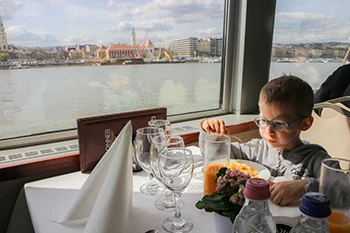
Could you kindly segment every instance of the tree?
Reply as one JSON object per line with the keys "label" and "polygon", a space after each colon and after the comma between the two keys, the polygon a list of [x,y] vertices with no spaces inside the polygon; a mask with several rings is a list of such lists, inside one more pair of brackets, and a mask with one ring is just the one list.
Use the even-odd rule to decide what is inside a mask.
{"label": "tree", "polygon": [[0,52],[0,61],[5,62],[3,61],[7,61],[9,56],[8,53],[6,53]]}
{"label": "tree", "polygon": [[102,51],[101,54],[101,58],[105,59],[106,57],[106,51]]}

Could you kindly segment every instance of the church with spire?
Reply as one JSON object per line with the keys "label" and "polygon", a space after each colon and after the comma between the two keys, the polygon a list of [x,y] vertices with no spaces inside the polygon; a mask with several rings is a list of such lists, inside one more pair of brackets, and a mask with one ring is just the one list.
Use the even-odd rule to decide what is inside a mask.
{"label": "church with spire", "polygon": [[8,49],[7,38],[4,26],[2,20],[1,15],[0,17],[0,52],[8,52]]}

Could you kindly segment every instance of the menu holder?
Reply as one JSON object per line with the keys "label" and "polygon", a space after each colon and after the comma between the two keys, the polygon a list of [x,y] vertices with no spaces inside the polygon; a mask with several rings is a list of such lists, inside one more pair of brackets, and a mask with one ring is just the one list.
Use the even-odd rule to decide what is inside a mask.
{"label": "menu holder", "polygon": [[80,168],[81,172],[88,172],[92,170],[112,144],[115,139],[129,120],[131,120],[133,131],[133,135],[136,135],[136,130],[140,128],[148,126],[148,120],[149,122],[154,115],[158,119],[167,119],[167,108],[156,108],[154,109],[142,110],[122,113],[98,116],[82,118],[77,119],[78,138],[79,148]]}

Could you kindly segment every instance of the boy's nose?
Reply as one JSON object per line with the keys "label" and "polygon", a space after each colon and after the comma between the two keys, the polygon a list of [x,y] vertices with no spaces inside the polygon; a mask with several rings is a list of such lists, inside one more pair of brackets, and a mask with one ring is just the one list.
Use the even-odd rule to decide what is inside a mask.
{"label": "boy's nose", "polygon": [[269,125],[265,128],[265,132],[270,135],[273,134],[275,134],[275,130],[276,131],[271,125]]}

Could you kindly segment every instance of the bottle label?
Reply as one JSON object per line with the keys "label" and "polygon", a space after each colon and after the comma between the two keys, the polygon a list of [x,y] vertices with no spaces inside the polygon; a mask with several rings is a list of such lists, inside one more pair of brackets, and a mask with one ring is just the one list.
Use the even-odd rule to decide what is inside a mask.
{"label": "bottle label", "polygon": [[292,227],[288,225],[282,224],[276,224],[276,232],[279,233],[289,233],[291,231]]}

